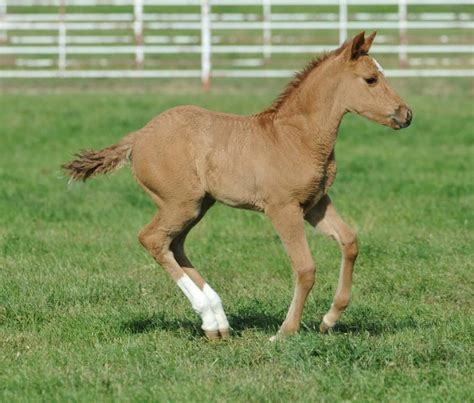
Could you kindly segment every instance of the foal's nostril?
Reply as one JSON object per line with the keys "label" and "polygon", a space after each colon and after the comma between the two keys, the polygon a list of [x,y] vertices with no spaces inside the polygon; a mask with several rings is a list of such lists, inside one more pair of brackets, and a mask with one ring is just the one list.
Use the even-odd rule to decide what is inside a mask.
{"label": "foal's nostril", "polygon": [[401,125],[403,129],[409,126],[412,120],[412,113],[411,109],[407,108],[406,111],[406,115],[405,122]]}
{"label": "foal's nostril", "polygon": [[407,111],[406,122],[406,126],[409,126],[412,120],[413,115],[411,109],[408,109]]}

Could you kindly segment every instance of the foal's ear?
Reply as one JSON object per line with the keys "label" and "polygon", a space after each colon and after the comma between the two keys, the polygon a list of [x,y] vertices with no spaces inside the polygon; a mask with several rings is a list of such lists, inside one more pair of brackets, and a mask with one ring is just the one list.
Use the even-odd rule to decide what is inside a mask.
{"label": "foal's ear", "polygon": [[361,51],[365,53],[366,54],[368,53],[373,42],[377,33],[375,30],[370,36],[366,38],[364,43],[361,47]]}
{"label": "foal's ear", "polygon": [[352,60],[356,60],[356,59],[363,54],[362,48],[365,44],[365,40],[364,36],[366,31],[362,31],[353,38],[351,42],[348,46],[348,49],[350,49],[349,58]]}

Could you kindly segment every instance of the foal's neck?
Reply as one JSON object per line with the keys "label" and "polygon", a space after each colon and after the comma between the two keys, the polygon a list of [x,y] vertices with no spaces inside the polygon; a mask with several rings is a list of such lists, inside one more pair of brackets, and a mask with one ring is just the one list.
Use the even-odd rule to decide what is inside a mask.
{"label": "foal's neck", "polygon": [[311,147],[313,152],[319,155],[329,157],[334,148],[340,123],[346,111],[337,96],[338,82],[337,78],[331,75],[326,66],[321,66],[314,71],[307,78],[281,106],[279,110],[275,112],[275,121],[280,127],[287,126],[296,132],[307,145]]}

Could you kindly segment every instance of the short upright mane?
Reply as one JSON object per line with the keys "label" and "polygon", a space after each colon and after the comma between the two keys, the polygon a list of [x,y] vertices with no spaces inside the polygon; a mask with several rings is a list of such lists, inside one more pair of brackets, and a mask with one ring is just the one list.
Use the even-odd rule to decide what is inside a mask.
{"label": "short upright mane", "polygon": [[338,48],[332,51],[325,53],[318,57],[312,60],[301,70],[295,73],[293,80],[288,83],[284,89],[272,104],[272,105],[258,115],[264,115],[274,113],[278,111],[290,96],[297,88],[301,86],[304,81],[309,75],[310,73],[318,67],[325,61],[331,57],[339,55],[349,43],[345,42]]}

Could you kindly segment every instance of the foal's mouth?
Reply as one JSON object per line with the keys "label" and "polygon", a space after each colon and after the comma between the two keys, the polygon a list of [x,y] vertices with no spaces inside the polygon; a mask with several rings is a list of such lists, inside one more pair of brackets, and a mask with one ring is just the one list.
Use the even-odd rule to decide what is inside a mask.
{"label": "foal's mouth", "polygon": [[410,109],[408,109],[407,112],[406,118],[403,122],[396,114],[393,114],[388,117],[392,118],[390,119],[391,127],[396,130],[400,130],[401,129],[406,128],[411,125],[413,115]]}
{"label": "foal's mouth", "polygon": [[395,130],[399,130],[405,127],[402,122],[400,122],[397,118],[393,117],[392,116],[390,123],[391,121],[391,127]]}

